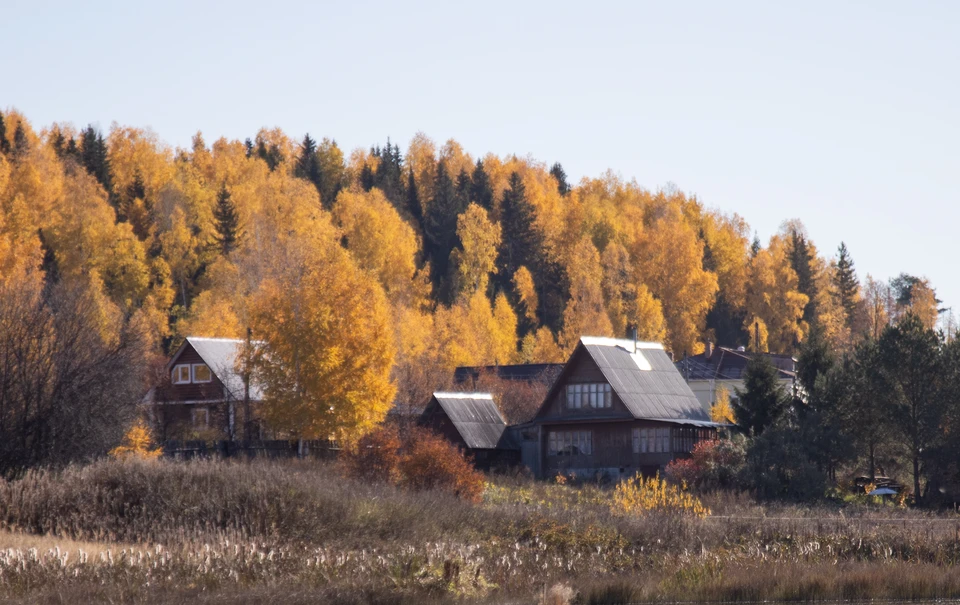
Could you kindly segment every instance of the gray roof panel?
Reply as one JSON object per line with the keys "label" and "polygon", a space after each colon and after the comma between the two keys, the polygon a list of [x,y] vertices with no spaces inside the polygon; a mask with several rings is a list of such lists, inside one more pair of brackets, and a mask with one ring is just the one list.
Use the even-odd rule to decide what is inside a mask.
{"label": "gray roof panel", "polygon": [[[243,375],[237,371],[236,364],[237,357],[241,351],[245,341],[238,339],[212,338],[188,336],[186,340],[222,382],[235,400],[242,400],[244,395]],[[263,387],[255,380],[250,381],[250,398],[254,401],[261,401],[263,397]]]}
{"label": "gray roof panel", "polygon": [[631,414],[638,419],[659,420],[673,422],[710,423],[710,419],[674,364],[662,347],[643,343],[635,349],[632,341],[609,339],[584,338],[580,342]]}
{"label": "gray roof panel", "polygon": [[506,426],[505,422],[491,395],[486,393],[434,393],[434,397],[454,425],[468,447],[472,449],[493,449],[497,447],[503,436]]}

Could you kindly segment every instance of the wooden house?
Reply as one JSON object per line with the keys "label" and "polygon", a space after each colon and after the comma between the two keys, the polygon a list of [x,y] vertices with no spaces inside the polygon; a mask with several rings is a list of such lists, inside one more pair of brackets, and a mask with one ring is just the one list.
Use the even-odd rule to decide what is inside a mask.
{"label": "wooden house", "polygon": [[572,474],[583,477],[604,476],[613,480],[639,472],[649,475],[659,472],[674,459],[687,456],[698,441],[715,438],[719,425],[713,423],[661,344],[609,338],[582,337],[532,421],[516,428],[521,437],[522,459],[538,477]]}
{"label": "wooden house", "polygon": [[796,386],[796,370],[797,360],[791,356],[766,353],[756,353],[724,347],[717,347],[708,342],[703,353],[686,357],[675,364],[700,402],[701,406],[708,411],[716,401],[716,395],[720,386],[724,387],[732,400],[737,398],[736,391],[745,389],[744,376],[748,363],[757,356],[764,356],[776,368],[778,381],[784,391],[792,394]]}
{"label": "wooden house", "polygon": [[237,363],[245,341],[236,339],[212,338],[188,336],[166,365],[167,376],[163,383],[152,389],[144,400],[163,439],[205,436],[232,439],[243,433],[241,424],[247,416],[247,403],[254,409],[263,397],[262,387],[254,380],[246,381]]}

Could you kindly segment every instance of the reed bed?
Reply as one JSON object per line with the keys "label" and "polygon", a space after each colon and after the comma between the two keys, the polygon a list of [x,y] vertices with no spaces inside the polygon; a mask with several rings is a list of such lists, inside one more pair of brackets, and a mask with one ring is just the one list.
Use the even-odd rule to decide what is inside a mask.
{"label": "reed bed", "polygon": [[519,477],[492,476],[479,505],[434,490],[415,492],[347,479],[334,463],[284,462],[243,463],[225,462],[104,461],[57,471],[37,471],[15,482],[0,482],[0,524],[8,533],[0,534],[0,600],[75,602],[83,599],[123,602],[311,602],[352,603],[497,602],[536,603],[550,596],[572,603],[625,603],[630,602],[960,598],[960,517],[954,514],[884,508],[760,506],[744,494],[714,493],[703,498],[713,514],[704,518],[682,514],[613,514],[611,490],[594,485],[555,485]]}

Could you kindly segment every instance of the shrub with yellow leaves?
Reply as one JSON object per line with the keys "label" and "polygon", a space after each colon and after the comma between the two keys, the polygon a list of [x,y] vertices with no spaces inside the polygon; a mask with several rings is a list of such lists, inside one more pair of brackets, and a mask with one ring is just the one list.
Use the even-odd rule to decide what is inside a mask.
{"label": "shrub with yellow leaves", "polygon": [[127,431],[121,444],[108,453],[113,458],[126,458],[131,457],[145,459],[154,459],[159,457],[162,453],[162,448],[153,448],[153,444],[149,429],[141,418]]}
{"label": "shrub with yellow leaves", "polygon": [[699,499],[687,492],[685,485],[677,486],[669,483],[657,475],[651,478],[645,478],[639,473],[632,478],[621,482],[615,487],[612,508],[615,513],[643,515],[651,512],[690,515],[702,518],[711,513]]}

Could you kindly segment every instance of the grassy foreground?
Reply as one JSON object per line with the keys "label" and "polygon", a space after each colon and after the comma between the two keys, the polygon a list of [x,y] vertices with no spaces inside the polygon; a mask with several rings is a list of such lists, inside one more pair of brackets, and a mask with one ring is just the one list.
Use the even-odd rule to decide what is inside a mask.
{"label": "grassy foreground", "polygon": [[318,463],[268,463],[104,461],[55,473],[36,473],[0,488],[0,600],[53,603],[89,601],[139,602],[354,603],[620,603],[642,601],[715,601],[960,598],[960,517],[893,509],[761,507],[743,496],[718,495],[705,499],[713,514],[703,519],[664,513],[632,517],[610,509],[610,490],[538,483],[518,478],[492,477],[481,504],[470,504],[439,492],[412,492],[345,479],[335,465]]}

